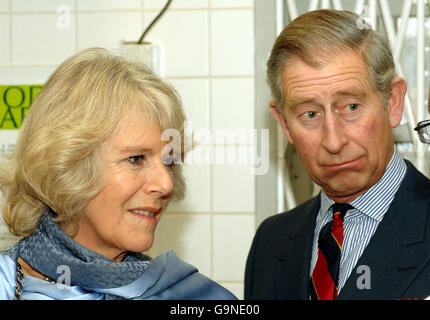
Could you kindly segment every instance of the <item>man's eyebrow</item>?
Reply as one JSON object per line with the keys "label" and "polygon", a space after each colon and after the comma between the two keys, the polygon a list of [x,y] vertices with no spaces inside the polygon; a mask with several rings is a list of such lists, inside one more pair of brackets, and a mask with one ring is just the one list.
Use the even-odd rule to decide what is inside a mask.
{"label": "man's eyebrow", "polygon": [[344,90],[339,92],[338,92],[334,95],[337,97],[346,97],[350,96],[361,99],[365,99],[363,98],[367,95],[366,94],[364,91],[360,90]]}
{"label": "man's eyebrow", "polygon": [[[303,104],[318,104],[315,98],[289,98],[291,99],[286,99],[285,108],[293,109]],[[364,99],[366,95],[365,91],[352,89],[346,89],[348,90],[343,90],[335,93],[334,95],[336,98],[339,97],[350,97],[348,96],[354,97],[360,99]]]}
{"label": "man's eyebrow", "polygon": [[287,99],[285,104],[285,108],[293,109],[303,104],[313,104],[315,103],[315,99],[313,98],[302,98],[304,99],[298,98],[293,98],[291,99]]}

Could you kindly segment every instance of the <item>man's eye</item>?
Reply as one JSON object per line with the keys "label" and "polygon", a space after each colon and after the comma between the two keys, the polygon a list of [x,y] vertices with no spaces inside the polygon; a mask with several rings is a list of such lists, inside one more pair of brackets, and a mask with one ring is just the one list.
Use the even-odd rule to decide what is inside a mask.
{"label": "man's eye", "polygon": [[306,112],[301,116],[308,119],[310,119],[315,118],[318,114],[317,112],[313,111],[308,111],[310,112]]}
{"label": "man's eye", "polygon": [[132,156],[127,158],[128,161],[134,165],[142,165],[144,163],[145,157],[144,155],[138,155],[136,156]]}
{"label": "man's eye", "polygon": [[357,104],[350,104],[346,106],[347,110],[348,111],[352,111],[350,112],[355,111],[359,108],[359,105]]}

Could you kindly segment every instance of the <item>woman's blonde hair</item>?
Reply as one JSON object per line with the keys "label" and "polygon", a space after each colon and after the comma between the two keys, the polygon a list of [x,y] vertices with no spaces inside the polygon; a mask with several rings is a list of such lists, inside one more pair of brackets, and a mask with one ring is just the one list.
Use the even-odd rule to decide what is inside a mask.
{"label": "woman's blonde hair", "polygon": [[[71,222],[76,222],[84,206],[102,189],[104,178],[98,154],[101,146],[115,131],[123,116],[137,112],[142,112],[149,121],[156,121],[162,131],[170,127],[179,131],[183,140],[185,118],[180,99],[175,90],[155,75],[144,65],[115,56],[101,48],[90,48],[79,53],[62,63],[50,77],[32,105],[22,124],[14,153],[1,164],[0,175],[0,189],[3,195],[2,204],[3,217],[11,232],[18,236],[26,236],[31,234],[37,225],[43,209],[47,206],[53,209],[57,214],[56,221],[65,226]],[[174,190],[172,197],[178,199],[183,198],[185,188],[180,166],[176,165],[173,169]]]}
{"label": "woman's blonde hair", "polygon": [[317,68],[324,66],[337,53],[350,49],[362,54],[367,67],[371,83],[380,94],[385,104],[392,87],[392,81],[396,75],[394,62],[389,45],[385,37],[373,30],[362,22],[362,18],[353,12],[332,10],[317,10],[303,14],[288,24],[277,38],[271,52],[267,65],[267,81],[271,89],[273,100],[283,115],[283,107],[284,99],[283,94],[282,77],[287,61],[294,57],[299,58],[304,62],[312,67]]}

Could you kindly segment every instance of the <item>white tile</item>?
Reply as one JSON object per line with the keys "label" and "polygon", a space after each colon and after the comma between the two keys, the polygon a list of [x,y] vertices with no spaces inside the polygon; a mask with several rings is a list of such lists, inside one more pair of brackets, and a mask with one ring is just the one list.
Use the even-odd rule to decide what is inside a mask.
{"label": "white tile", "polygon": [[186,191],[185,198],[178,202],[172,202],[167,209],[170,212],[210,212],[210,175],[209,166],[204,164],[185,164],[183,167],[183,173],[186,185]]}
{"label": "white tile", "polygon": [[[226,164],[216,164],[212,166],[213,188],[213,211],[218,212],[254,212],[255,204],[255,177],[251,172],[251,168],[249,165],[229,164],[226,161]],[[225,152],[226,154],[230,151],[226,148]]]}
{"label": "white tile", "polygon": [[228,290],[236,296],[239,300],[243,300],[244,298],[244,283],[242,282],[233,283],[231,282],[219,282],[219,284]]}
{"label": "white tile", "polygon": [[254,71],[254,22],[252,10],[221,10],[219,11],[212,11],[211,28],[211,62],[213,75],[253,75]]}
{"label": "white tile", "polygon": [[247,7],[245,8],[253,7],[254,5],[254,0],[211,0],[211,7],[214,8],[242,8]]}
{"label": "white tile", "polygon": [[[208,0],[174,0],[170,5],[168,9],[168,10],[173,9],[188,9],[203,8],[207,8],[208,6]],[[153,0],[143,0],[143,9],[145,10],[162,9],[165,5],[167,1]]]}
{"label": "white tile", "polygon": [[192,126],[192,129],[205,128],[209,128],[209,79],[169,79],[168,82],[172,84],[178,92],[181,98],[187,119]]}
{"label": "white tile", "polygon": [[58,18],[56,14],[12,14],[12,65],[55,65],[60,63],[75,53],[75,31],[73,13],[70,21],[70,25],[66,26],[62,24],[58,25]]}
{"label": "white tile", "polygon": [[114,10],[112,11],[119,10],[141,10],[141,0],[123,0],[119,1],[117,0],[77,0],[77,7],[79,11],[95,11]]}
{"label": "white tile", "polygon": [[254,234],[254,215],[215,215],[213,218],[213,278],[218,281],[243,281],[246,261]]}
{"label": "white tile", "polygon": [[9,10],[9,0],[0,0],[0,12],[8,12]]}
{"label": "white tile", "polygon": [[41,1],[27,0],[12,0],[12,12],[47,12],[45,11],[59,12],[65,9],[70,11],[75,9],[74,4],[75,4],[74,0],[45,0]]}
{"label": "white tile", "polygon": [[[173,76],[207,76],[209,67],[208,56],[208,10],[196,10],[194,11],[167,11],[165,15],[154,26],[148,34],[145,40],[151,42],[161,44],[164,48],[164,68],[166,77]],[[156,13],[152,12],[146,12],[143,14],[145,26],[151,23]]]}
{"label": "white tile", "polygon": [[9,24],[9,16],[5,14],[0,14],[0,49],[1,47],[0,54],[0,65],[3,66],[8,66],[10,62],[10,44],[9,37],[10,39],[9,32],[10,31]]}
{"label": "white tile", "polygon": [[161,219],[156,230],[154,245],[148,252],[153,258],[162,252],[173,250],[183,260],[197,267],[201,273],[210,276],[210,257],[211,253],[210,246],[210,215],[182,214],[165,214]]}
{"label": "white tile", "polygon": [[0,67],[0,85],[26,84],[35,85],[40,85],[45,83],[48,78],[55,70],[56,66],[43,66],[39,67],[27,66],[21,66],[17,67]]}
{"label": "white tile", "polygon": [[[3,129],[1,130],[0,131],[0,156],[8,155],[12,154],[15,149],[18,136],[19,130],[13,129]],[[0,241],[3,237],[3,239],[8,238],[5,240],[9,240],[8,239],[13,236],[7,232],[2,232],[1,227],[2,220],[0,220]],[[22,123],[22,120],[20,116],[17,120]],[[0,205],[1,203],[1,198],[0,200]],[[5,91],[1,90],[0,91],[4,91],[2,93]]]}
{"label": "white tile", "polygon": [[138,12],[118,12],[114,13],[78,13],[77,31],[78,43],[78,50],[98,46],[110,49],[118,49],[119,51],[121,41],[137,41],[139,38],[142,31],[141,18],[141,14]]}
{"label": "white tile", "polygon": [[212,101],[211,110],[212,128],[254,128],[254,78],[244,78],[232,79],[226,78],[224,79],[212,79]]}

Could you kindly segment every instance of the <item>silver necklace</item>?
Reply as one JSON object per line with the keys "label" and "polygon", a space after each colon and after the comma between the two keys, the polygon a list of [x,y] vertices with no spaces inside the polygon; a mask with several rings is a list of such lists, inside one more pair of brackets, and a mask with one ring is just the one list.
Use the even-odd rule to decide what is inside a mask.
{"label": "silver necklace", "polygon": [[[14,300],[21,300],[23,287],[23,276],[22,268],[19,262],[17,260],[16,263],[16,272],[17,270],[16,279],[16,284],[14,296]],[[49,282],[53,284],[57,284],[55,283],[57,282],[45,276],[44,279],[44,280]]]}

